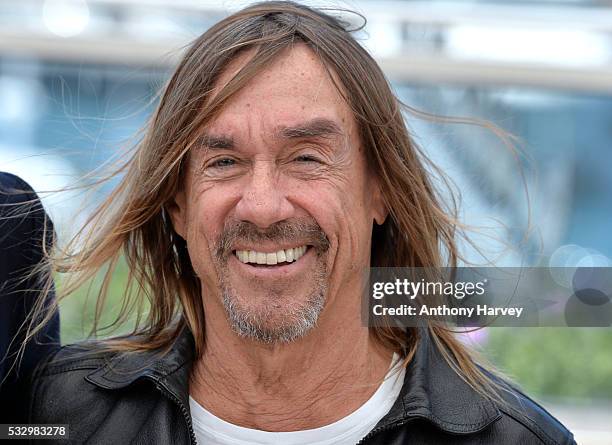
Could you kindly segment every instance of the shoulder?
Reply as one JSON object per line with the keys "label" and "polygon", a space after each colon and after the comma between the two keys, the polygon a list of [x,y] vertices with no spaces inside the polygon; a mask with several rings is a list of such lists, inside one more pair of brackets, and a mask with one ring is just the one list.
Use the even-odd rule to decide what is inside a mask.
{"label": "shoulder", "polygon": [[109,361],[113,355],[97,347],[84,344],[63,346],[38,366],[32,381],[30,399],[30,421],[36,423],[63,423],[56,420],[63,419],[70,419],[75,413],[92,411],[92,403],[99,397],[93,392],[94,387],[85,380],[88,375]]}
{"label": "shoulder", "polygon": [[[428,442],[465,444],[484,443],[507,444],[571,445],[575,443],[572,435],[560,422],[508,380],[503,378],[492,368],[482,366],[475,362],[471,363],[479,370],[480,375],[472,380],[468,378],[468,373],[461,371],[458,364],[452,364],[443,356],[439,345],[430,340],[431,336],[426,332],[410,363],[403,388],[403,406],[398,413],[419,418],[435,427],[421,432],[429,438]],[[435,440],[431,438],[440,439],[443,432],[444,440]]]}
{"label": "shoulder", "polygon": [[37,378],[44,379],[52,379],[56,376],[63,378],[68,376],[74,371],[96,369],[113,358],[117,354],[114,352],[110,352],[94,342],[83,342],[63,346],[45,360],[37,369]]}
{"label": "shoulder", "polygon": [[52,223],[45,211],[41,201],[36,193],[28,183],[16,175],[4,172],[0,172],[0,226],[4,235],[0,238],[4,240],[7,234],[16,239],[20,237],[24,239],[37,235],[36,231],[42,231],[43,227],[47,228],[49,232],[54,229]]}
{"label": "shoulder", "polygon": [[[117,370],[117,374],[112,374],[125,360],[123,353],[109,352],[106,348],[88,345],[72,345],[61,349],[38,369],[33,382],[29,404],[28,423],[39,424],[65,424],[69,426],[70,443],[120,443],[134,441],[140,443],[154,443],[140,437],[144,431],[155,431],[162,423],[162,417],[170,412],[169,401],[163,401],[159,391],[154,390],[151,382],[145,379],[140,379],[132,383],[120,381],[124,374],[122,369]],[[96,384],[95,377],[99,373],[107,379],[119,382],[115,388]]]}
{"label": "shoulder", "polygon": [[510,437],[506,437],[506,443],[535,443],[551,445],[569,445],[575,443],[572,433],[557,419],[538,403],[516,387],[500,379],[496,378],[502,389],[500,393],[502,400],[495,403],[501,415],[498,423],[504,435],[514,437],[509,441]]}
{"label": "shoulder", "polygon": [[32,187],[25,181],[19,177],[13,174],[5,172],[0,171],[0,188],[4,190],[5,189],[15,189],[28,191],[32,191]]}
{"label": "shoulder", "polygon": [[15,204],[35,199],[38,198],[32,187],[23,179],[13,174],[0,171],[0,204]]}
{"label": "shoulder", "polygon": [[[37,368],[31,387],[30,406],[30,423],[64,423],[73,419],[82,424],[84,412],[95,417],[88,424],[94,424],[95,420],[118,408],[118,401],[130,401],[121,405],[122,410],[136,405],[153,406],[159,398],[160,392],[150,390],[170,374],[183,366],[184,362],[183,357],[170,357],[179,353],[179,347],[163,348],[138,351],[134,350],[113,350],[107,341],[102,340],[97,342],[85,342],[62,347]],[[124,337],[133,339],[137,337]]]}

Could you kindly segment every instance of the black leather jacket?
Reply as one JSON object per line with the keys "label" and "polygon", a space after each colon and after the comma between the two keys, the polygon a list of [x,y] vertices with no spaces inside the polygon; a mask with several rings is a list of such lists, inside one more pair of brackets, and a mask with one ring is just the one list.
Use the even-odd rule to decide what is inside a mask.
{"label": "black leather jacket", "polygon": [[[123,354],[106,357],[82,357],[76,347],[64,348],[52,364],[46,365],[34,383],[31,404],[30,423],[63,423],[69,425],[70,443],[111,444],[196,444],[189,409],[189,379],[193,347],[192,335],[185,329],[170,352],[161,358],[152,353]],[[448,366],[431,340],[424,336],[413,360],[408,368],[400,396],[390,411],[360,443],[392,445],[397,444],[574,444],[573,435],[540,406],[519,392],[505,396],[508,404],[495,404],[472,389]],[[67,444],[64,439],[57,444]]]}

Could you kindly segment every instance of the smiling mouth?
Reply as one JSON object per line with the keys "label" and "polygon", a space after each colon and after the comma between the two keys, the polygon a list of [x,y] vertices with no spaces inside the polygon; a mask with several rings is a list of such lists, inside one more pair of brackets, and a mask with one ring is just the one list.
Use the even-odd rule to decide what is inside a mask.
{"label": "smiling mouth", "polygon": [[262,252],[254,250],[237,250],[232,253],[243,263],[255,266],[282,266],[296,261],[302,257],[306,252],[309,246],[304,245],[293,248],[281,249],[275,252]]}

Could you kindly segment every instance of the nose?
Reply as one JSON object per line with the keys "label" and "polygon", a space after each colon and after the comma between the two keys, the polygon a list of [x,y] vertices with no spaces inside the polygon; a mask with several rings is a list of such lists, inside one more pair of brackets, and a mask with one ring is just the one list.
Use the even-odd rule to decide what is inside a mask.
{"label": "nose", "polygon": [[251,173],[245,180],[245,184],[241,197],[236,206],[235,213],[235,217],[240,220],[250,222],[263,229],[267,228],[277,222],[290,218],[294,212],[294,208],[290,201],[287,200],[285,190],[281,185],[279,176],[276,171],[276,164],[272,161],[263,161],[253,168]]}

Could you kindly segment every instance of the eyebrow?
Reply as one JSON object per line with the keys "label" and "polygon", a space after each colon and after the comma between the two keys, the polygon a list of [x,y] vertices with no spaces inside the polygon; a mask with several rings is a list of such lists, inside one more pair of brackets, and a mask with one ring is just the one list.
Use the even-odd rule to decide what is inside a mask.
{"label": "eyebrow", "polygon": [[200,138],[199,144],[203,147],[211,149],[230,149],[234,148],[234,141],[232,137],[228,136],[216,136],[207,134],[203,134]]}
{"label": "eyebrow", "polygon": [[[339,125],[333,120],[326,118],[316,118],[294,126],[283,126],[277,127],[275,134],[275,138],[282,139],[294,139],[307,138],[326,137],[343,136],[344,133]],[[220,135],[213,135],[206,133],[200,137],[200,146],[211,149],[231,149],[235,148],[235,142],[232,136]]]}
{"label": "eyebrow", "polygon": [[333,120],[325,118],[316,118],[298,125],[290,127],[282,127],[278,129],[277,133],[280,138],[286,139],[290,139],[322,137],[340,136],[344,134],[339,125]]}

